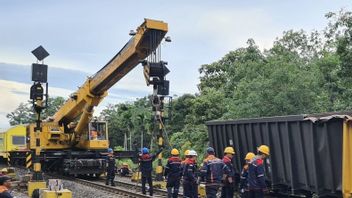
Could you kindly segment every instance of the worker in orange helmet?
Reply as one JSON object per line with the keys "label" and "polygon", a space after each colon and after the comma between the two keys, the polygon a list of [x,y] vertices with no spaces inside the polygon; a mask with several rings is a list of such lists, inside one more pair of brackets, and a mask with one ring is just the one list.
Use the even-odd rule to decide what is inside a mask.
{"label": "worker in orange helmet", "polygon": [[264,193],[267,189],[267,187],[265,181],[264,161],[270,154],[270,148],[266,145],[262,145],[258,147],[257,151],[257,155],[253,158],[249,164],[248,173],[248,180],[247,178],[249,191],[248,194],[248,198],[262,198],[264,197]]}
{"label": "worker in orange helmet", "polygon": [[247,198],[248,194],[248,184],[247,180],[248,176],[248,172],[249,164],[251,161],[255,156],[256,155],[252,152],[248,152],[245,157],[245,164],[241,172],[240,183],[240,187],[241,197],[243,198]]}

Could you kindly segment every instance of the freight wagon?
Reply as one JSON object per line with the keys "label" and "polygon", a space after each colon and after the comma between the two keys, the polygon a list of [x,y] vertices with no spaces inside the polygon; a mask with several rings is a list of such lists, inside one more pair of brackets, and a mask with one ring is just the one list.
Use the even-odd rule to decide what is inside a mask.
{"label": "freight wagon", "polygon": [[266,164],[266,173],[269,186],[277,193],[289,195],[301,195],[321,197],[328,196],[343,197],[352,197],[352,112],[342,113],[329,113],[318,115],[301,115],[247,119],[219,121],[210,121],[206,123],[208,130],[210,145],[214,147],[216,152],[217,156],[222,157],[224,148],[228,146],[233,146],[236,151],[235,158],[233,163],[237,171],[240,171],[244,163],[244,158],[247,152],[256,152],[256,148],[262,144],[270,145],[271,151],[271,155]]}

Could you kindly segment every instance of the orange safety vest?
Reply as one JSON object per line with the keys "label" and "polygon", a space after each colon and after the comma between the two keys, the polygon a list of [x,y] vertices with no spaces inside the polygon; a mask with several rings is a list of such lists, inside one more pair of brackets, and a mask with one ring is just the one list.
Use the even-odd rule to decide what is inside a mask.
{"label": "orange safety vest", "polygon": [[2,193],[9,190],[8,189],[8,188],[2,185],[0,187],[0,193]]}
{"label": "orange safety vest", "polygon": [[91,139],[96,139],[97,137],[97,131],[93,131],[89,132],[91,133]]}

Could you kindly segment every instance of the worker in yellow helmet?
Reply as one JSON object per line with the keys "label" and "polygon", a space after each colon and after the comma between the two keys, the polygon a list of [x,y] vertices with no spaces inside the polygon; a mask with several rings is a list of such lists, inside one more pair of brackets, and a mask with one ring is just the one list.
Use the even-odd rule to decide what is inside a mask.
{"label": "worker in yellow helmet", "polygon": [[222,159],[225,165],[229,168],[229,172],[227,173],[224,182],[223,180],[223,185],[221,193],[221,198],[232,198],[234,195],[234,183],[235,169],[232,162],[233,156],[235,155],[235,151],[233,147],[226,147],[224,151],[224,155],[223,159]]}
{"label": "worker in yellow helmet", "polygon": [[255,154],[251,152],[248,152],[245,157],[245,164],[241,172],[240,181],[240,188],[241,196],[242,198],[246,198],[248,195],[248,184],[247,180],[248,174],[248,170],[249,164],[251,161],[255,156]]}
{"label": "worker in yellow helmet", "polygon": [[5,168],[1,169],[0,173],[1,171],[0,176],[4,176],[7,175],[8,171],[7,168]]}
{"label": "worker in yellow helmet", "polygon": [[128,164],[124,162],[123,164],[122,162],[122,166],[119,171],[122,177],[123,176],[128,176],[130,173],[129,165]]}
{"label": "worker in yellow helmet", "polygon": [[247,177],[249,191],[248,193],[248,197],[251,198],[262,198],[264,197],[264,193],[267,189],[267,187],[265,181],[264,161],[270,154],[270,148],[266,145],[262,145],[258,147],[257,151],[257,155],[253,158],[249,164],[248,173],[248,179]]}
{"label": "worker in yellow helmet", "polygon": [[183,165],[187,159],[191,157],[189,154],[190,150],[187,149],[184,153],[184,160],[180,163]]}
{"label": "worker in yellow helmet", "polygon": [[185,158],[190,157],[189,152],[191,151],[187,149],[184,153],[184,156]]}
{"label": "worker in yellow helmet", "polygon": [[179,151],[175,148],[171,150],[171,156],[168,160],[167,165],[166,164],[164,175],[166,176],[167,180],[167,186],[166,184],[168,194],[168,198],[177,198],[179,190],[181,177],[181,160],[179,157]]}

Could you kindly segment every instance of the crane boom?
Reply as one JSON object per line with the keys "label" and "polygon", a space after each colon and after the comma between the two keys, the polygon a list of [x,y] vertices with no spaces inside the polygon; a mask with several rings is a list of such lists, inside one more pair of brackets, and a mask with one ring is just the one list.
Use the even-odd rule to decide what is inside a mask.
{"label": "crane boom", "polygon": [[[136,32],[132,32],[133,36],[125,45],[109,62],[93,75],[86,80],[70,97],[56,113],[53,119],[41,122],[40,128],[40,132],[38,132],[37,124],[31,124],[27,125],[28,149],[35,153],[35,162],[33,167],[37,174],[41,171],[41,165],[45,171],[57,171],[71,175],[88,175],[98,177],[105,172],[106,168],[105,154],[109,144],[108,130],[106,122],[101,120],[92,119],[93,110],[103,99],[107,94],[110,88],[141,62],[156,62],[160,59],[159,46],[168,30],[168,24],[160,21],[145,19],[143,23],[138,27]],[[20,160],[27,160],[26,156],[21,155]]]}
{"label": "crane boom", "polygon": [[87,79],[85,83],[74,93],[70,97],[54,116],[54,122],[58,122],[60,126],[65,126],[78,119],[78,123],[74,129],[75,133],[80,134],[89,121],[92,114],[94,106],[97,106],[107,94],[107,90],[110,88],[130,71],[142,60],[143,60],[153,53],[157,49],[168,30],[167,23],[149,19],[145,19],[144,23],[137,28],[137,32],[117,54],[101,69],[95,74]]}

